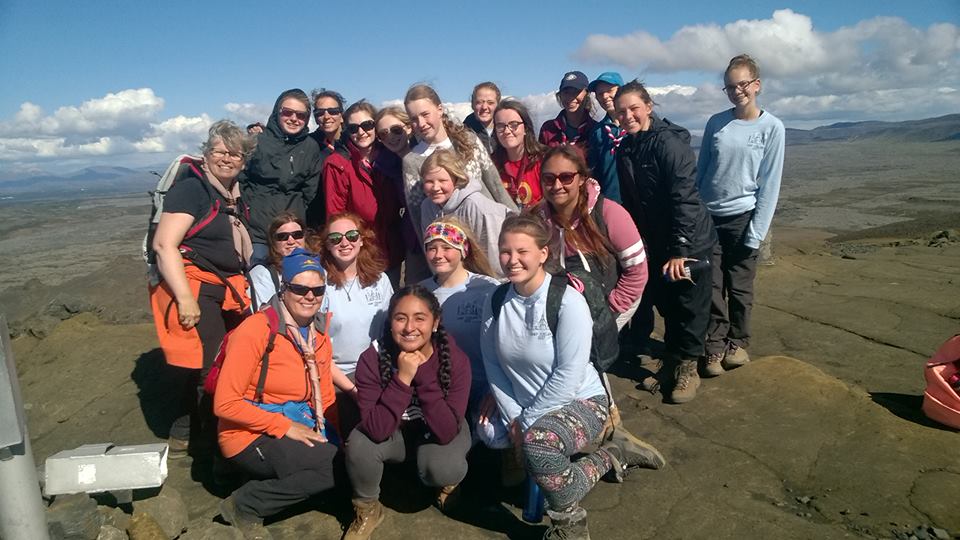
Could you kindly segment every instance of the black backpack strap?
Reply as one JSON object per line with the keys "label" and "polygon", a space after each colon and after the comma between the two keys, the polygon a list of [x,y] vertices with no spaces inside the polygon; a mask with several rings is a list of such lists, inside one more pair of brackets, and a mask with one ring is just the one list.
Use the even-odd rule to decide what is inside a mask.
{"label": "black backpack strap", "polygon": [[246,279],[249,286],[251,305],[251,312],[256,313],[259,309],[259,303],[256,295],[256,291],[254,283],[250,274],[250,269],[244,271],[244,275]]}
{"label": "black backpack strap", "polygon": [[494,321],[498,320],[503,305],[505,301],[505,298],[511,284],[508,282],[498,286],[492,294],[492,312]]}
{"label": "black backpack strap", "polygon": [[547,294],[546,315],[549,328],[552,334],[556,336],[559,319],[559,313],[561,302],[567,286],[568,279],[566,274],[552,275]]}
{"label": "black backpack strap", "polygon": [[270,264],[271,265],[265,265],[268,270],[276,291],[280,292],[280,282],[279,275],[274,265]]}
{"label": "black backpack strap", "polygon": [[280,321],[277,312],[271,306],[262,310],[267,317],[269,328],[269,335],[267,344],[261,359],[260,372],[255,393],[255,401],[262,404],[264,390],[269,364],[269,356],[274,347],[276,337],[279,332]]}

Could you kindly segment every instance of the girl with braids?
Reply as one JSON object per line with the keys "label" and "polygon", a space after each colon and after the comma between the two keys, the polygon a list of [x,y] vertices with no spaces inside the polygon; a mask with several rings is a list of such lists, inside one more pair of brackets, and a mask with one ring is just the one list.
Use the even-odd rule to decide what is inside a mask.
{"label": "girl with braids", "polygon": [[[544,491],[552,523],[544,538],[589,539],[585,511],[578,503],[602,476],[611,471],[614,480],[621,481],[628,469],[634,467],[660,468],[665,461],[653,446],[622,436],[619,429],[595,451],[577,459],[573,458],[601,434],[608,415],[609,402],[601,379],[589,360],[593,323],[586,300],[567,283],[550,285],[560,278],[551,276],[545,269],[549,254],[550,234],[542,221],[533,214],[522,214],[505,220],[499,240],[499,261],[510,282],[496,314],[492,298],[485,307],[481,332],[481,347],[487,375],[498,407],[500,417],[509,427],[510,438],[523,458],[527,472]],[[555,286],[563,287],[554,331],[548,319],[548,295]]]}
{"label": "girl with braids", "polygon": [[414,285],[400,290],[390,300],[389,316],[381,338],[361,354],[356,373],[361,421],[347,441],[346,466],[352,484],[355,519],[344,536],[345,540],[367,539],[384,518],[383,508],[378,499],[384,464],[406,461],[408,449],[416,448],[416,459],[420,479],[425,485],[439,488],[437,506],[445,511],[454,500],[450,497],[467,473],[466,455],[472,445],[465,414],[471,381],[469,360],[442,327],[440,306],[435,296],[422,286]]}
{"label": "girl with braids", "polygon": [[[407,209],[415,226],[421,224],[420,205],[424,198],[420,173],[421,163],[437,149],[451,149],[463,164],[471,185],[476,184],[483,195],[514,210],[518,209],[505,189],[485,147],[470,130],[452,120],[444,111],[438,94],[429,85],[419,84],[409,88],[404,100],[404,105],[413,125],[414,134],[420,142],[403,159],[403,171]],[[407,275],[410,282],[423,279],[428,275],[422,251],[418,247],[418,252],[408,254]],[[424,231],[418,230],[418,235]]]}
{"label": "girl with braids", "polygon": [[619,204],[602,196],[600,184],[590,176],[590,171],[580,153],[568,145],[549,149],[544,157],[541,173],[541,185],[545,198],[533,211],[552,227],[552,246],[562,267],[568,270],[590,272],[602,286],[610,308],[616,315],[617,328],[621,329],[631,318],[638,306],[647,281],[648,273],[643,241],[629,213]]}

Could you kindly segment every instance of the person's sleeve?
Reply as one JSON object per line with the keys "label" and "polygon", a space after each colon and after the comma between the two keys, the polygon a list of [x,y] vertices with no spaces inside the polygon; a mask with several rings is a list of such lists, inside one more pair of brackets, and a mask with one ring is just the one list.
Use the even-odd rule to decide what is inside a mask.
{"label": "person's sleeve", "polygon": [[[258,304],[262,305],[266,303],[277,293],[269,271],[265,265],[258,265],[253,268],[249,272],[252,283],[250,285],[254,291]],[[254,309],[257,309],[261,306],[250,306]]]}
{"label": "person's sleeve", "polygon": [[608,303],[615,313],[622,313],[629,309],[642,295],[648,278],[647,259],[642,239],[631,217],[621,205],[609,200],[605,200],[602,210],[609,233],[609,240],[615,250],[622,272],[614,288],[608,295]]}
{"label": "person's sleeve", "polygon": [[382,334],[385,322],[388,316],[390,300],[394,293],[393,288],[386,273],[382,273],[377,284],[381,292],[381,302],[372,320],[369,334],[371,340],[377,339]]}
{"label": "person's sleeve", "polygon": [[770,135],[766,143],[757,178],[758,191],[756,196],[757,202],[744,242],[747,247],[758,249],[761,242],[765,237],[772,221],[779,197],[785,150],[785,136],[783,124],[778,120],[770,131]]}
{"label": "person's sleeve", "polygon": [[346,211],[349,194],[349,189],[350,181],[349,174],[351,171],[344,168],[338,163],[333,163],[334,160],[329,158],[323,168],[323,176],[326,210],[328,215],[333,215]]}
{"label": "person's sleeve", "polygon": [[499,172],[496,168],[487,152],[477,138],[476,140],[476,149],[474,153],[474,157],[479,160],[481,171],[481,180],[483,184],[489,192],[493,200],[505,206],[516,213],[519,209],[507,191],[501,180]]}
{"label": "person's sleeve", "polygon": [[413,381],[417,391],[424,420],[439,444],[447,444],[454,439],[459,432],[460,421],[465,417],[471,382],[471,373],[469,362],[452,337],[448,333],[448,338],[451,382],[445,397],[436,370],[419,370]]}
{"label": "person's sleeve", "polygon": [[691,257],[692,242],[696,235],[697,220],[700,213],[699,207],[701,203],[696,185],[696,163],[693,152],[689,145],[677,138],[666,139],[659,155],[661,174],[666,181],[670,182],[669,191],[671,206],[671,236],[669,242],[669,253],[671,257]]}
{"label": "person's sleeve", "polygon": [[497,334],[496,323],[493,318],[491,303],[493,295],[492,291],[484,303],[481,328],[481,355],[483,359],[485,371],[494,397],[501,415],[508,424],[521,414],[522,408],[514,398],[514,392],[512,384],[501,366],[497,352]]}
{"label": "person's sleeve", "polygon": [[173,185],[164,197],[163,204],[163,213],[182,213],[192,215],[195,220],[204,216],[209,208],[209,204],[204,208],[204,202],[210,200],[201,184],[202,180],[190,178],[189,180],[185,179],[177,182]]}
{"label": "person's sleeve", "polygon": [[293,422],[280,413],[268,412],[246,401],[244,397],[253,380],[259,379],[259,365],[269,337],[269,327],[265,316],[256,316],[247,320],[230,335],[226,345],[225,357],[217,382],[213,405],[214,413],[217,417],[239,425],[254,433],[264,433],[276,438],[283,438]]}
{"label": "person's sleeve", "polygon": [[622,141],[615,157],[616,163],[615,162],[620,190],[621,204],[631,214],[631,218],[636,222],[638,218],[633,214],[638,212],[639,206],[635,193],[633,175],[633,164],[629,156],[629,147],[632,143],[632,135],[626,135]]}
{"label": "person's sleeve", "polygon": [[555,339],[556,357],[553,370],[547,378],[534,400],[521,414],[519,418],[521,427],[525,432],[542,415],[569,403],[575,399],[580,386],[586,376],[586,369],[592,369],[590,362],[590,352],[593,323],[587,303],[583,296],[568,286],[561,302]]}
{"label": "person's sleeve", "polygon": [[406,215],[410,216],[411,223],[415,225],[414,230],[419,243],[422,239],[423,230],[417,230],[421,220],[421,205],[424,198],[422,183],[419,174],[418,168],[409,154],[403,159],[402,166],[406,207]]}
{"label": "person's sleeve", "polygon": [[697,161],[697,180],[696,184],[698,189],[702,191],[704,184],[706,174],[710,167],[711,159],[712,159],[714,126],[714,117],[711,117],[706,124],[701,142],[701,146]]}
{"label": "person's sleeve", "polygon": [[549,141],[550,137],[549,128],[551,121],[548,120],[541,125],[539,132],[538,139],[540,143],[549,146]]}
{"label": "person's sleeve", "polygon": [[379,353],[372,345],[360,356],[355,374],[355,383],[358,389],[357,400],[361,418],[358,428],[375,443],[384,442],[399,428],[403,413],[410,403],[413,395],[413,389],[398,379],[395,372],[385,388],[381,387],[381,376],[379,370]]}

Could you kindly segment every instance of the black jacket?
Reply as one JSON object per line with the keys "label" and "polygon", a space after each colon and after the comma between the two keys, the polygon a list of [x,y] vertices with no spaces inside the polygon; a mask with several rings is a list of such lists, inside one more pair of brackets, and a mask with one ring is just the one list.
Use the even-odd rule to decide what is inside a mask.
{"label": "black jacket", "polygon": [[711,219],[699,195],[696,185],[696,159],[690,145],[690,136],[688,130],[653,115],[650,129],[624,138],[615,154],[623,204],[633,218],[646,244],[652,259],[658,264],[675,257],[703,257],[711,251],[716,241],[716,236]]}
{"label": "black jacket", "polygon": [[317,198],[324,199],[320,190],[320,178],[322,171],[320,147],[308,134],[309,130],[307,122],[299,133],[290,136],[282,130],[279,121],[279,110],[281,102],[300,90],[287,90],[277,99],[272,113],[263,132],[258,137],[257,147],[240,177],[242,197],[250,207],[250,234],[253,242],[268,243],[267,231],[272,220],[282,211],[290,211],[304,220],[307,207]]}
{"label": "black jacket", "polygon": [[487,133],[486,129],[477,118],[475,113],[472,113],[463,120],[463,125],[475,133],[489,154],[493,154],[499,144],[495,133],[491,134]]}

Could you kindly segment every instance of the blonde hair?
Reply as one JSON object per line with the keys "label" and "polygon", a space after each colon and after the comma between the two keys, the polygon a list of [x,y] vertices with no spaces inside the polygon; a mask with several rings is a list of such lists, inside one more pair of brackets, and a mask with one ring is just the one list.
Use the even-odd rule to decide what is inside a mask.
{"label": "blonde hair", "polygon": [[421,178],[434,169],[442,169],[446,171],[454,182],[455,188],[461,189],[467,186],[469,182],[469,178],[467,174],[463,163],[457,155],[452,151],[448,149],[439,149],[428,156],[421,166],[420,173]]}
{"label": "blonde hair", "polygon": [[378,124],[384,117],[389,116],[394,117],[406,126],[410,127],[412,124],[409,116],[403,108],[398,106],[389,106],[378,111],[374,117],[374,121]]}
{"label": "blonde hair", "polygon": [[478,243],[477,238],[473,231],[464,223],[459,219],[451,214],[437,219],[436,222],[453,225],[461,229],[464,233],[466,239],[467,251],[463,258],[463,265],[468,271],[478,274],[495,277],[491,264],[486,255],[484,248]]}

